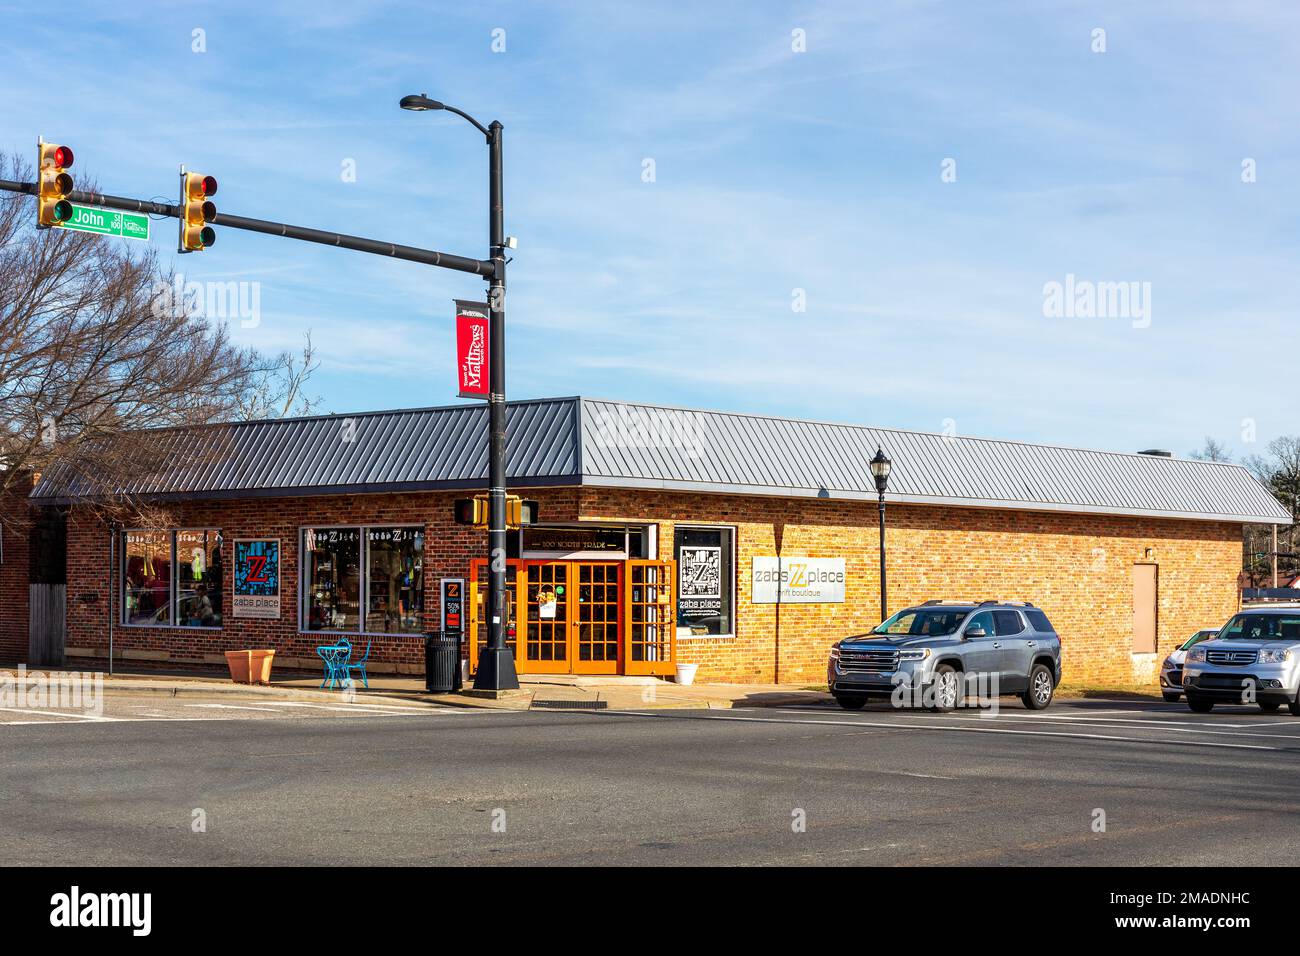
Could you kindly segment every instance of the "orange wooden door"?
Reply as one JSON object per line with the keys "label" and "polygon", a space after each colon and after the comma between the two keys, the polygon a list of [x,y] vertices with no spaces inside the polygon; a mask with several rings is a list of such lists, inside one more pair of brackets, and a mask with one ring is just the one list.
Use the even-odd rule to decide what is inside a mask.
{"label": "orange wooden door", "polygon": [[675,579],[675,561],[628,560],[625,565],[624,628],[623,673],[630,675],[671,675],[675,670],[676,607],[673,594],[673,583]]}
{"label": "orange wooden door", "polygon": [[571,588],[569,592],[571,618],[569,631],[572,666],[571,672],[577,674],[620,674],[622,562],[571,562]]}
{"label": "orange wooden door", "polygon": [[571,650],[571,606],[570,563],[561,561],[526,561],[523,568],[525,581],[523,594],[524,624],[523,658],[519,666],[523,673],[570,673],[573,656]]}

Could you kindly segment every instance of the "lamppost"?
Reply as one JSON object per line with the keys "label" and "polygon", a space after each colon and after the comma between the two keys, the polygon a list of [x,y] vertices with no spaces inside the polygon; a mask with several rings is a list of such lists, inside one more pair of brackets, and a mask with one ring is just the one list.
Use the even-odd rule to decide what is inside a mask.
{"label": "lamppost", "polygon": [[874,479],[878,494],[879,528],[879,545],[880,553],[879,566],[880,588],[880,613],[882,622],[888,619],[887,606],[886,558],[885,535],[885,494],[892,462],[878,445],[878,450],[869,463],[871,473]]}
{"label": "lamppost", "polygon": [[399,104],[403,109],[415,111],[444,110],[462,117],[484,135],[489,149],[489,250],[494,269],[488,280],[489,330],[489,424],[488,639],[480,654],[474,685],[477,690],[517,689],[519,685],[513,656],[506,644],[507,617],[505,579],[506,563],[506,500],[505,451],[506,441],[504,360],[506,249],[514,244],[504,234],[502,180],[502,123],[494,120],[487,128],[462,110],[429,98],[423,94],[403,96]]}

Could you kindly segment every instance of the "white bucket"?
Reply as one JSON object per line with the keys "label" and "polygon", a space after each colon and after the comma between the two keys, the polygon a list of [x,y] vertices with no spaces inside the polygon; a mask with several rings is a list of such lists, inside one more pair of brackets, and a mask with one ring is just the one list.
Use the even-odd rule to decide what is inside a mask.
{"label": "white bucket", "polygon": [[676,682],[680,685],[692,685],[699,665],[695,663],[678,663],[676,666]]}

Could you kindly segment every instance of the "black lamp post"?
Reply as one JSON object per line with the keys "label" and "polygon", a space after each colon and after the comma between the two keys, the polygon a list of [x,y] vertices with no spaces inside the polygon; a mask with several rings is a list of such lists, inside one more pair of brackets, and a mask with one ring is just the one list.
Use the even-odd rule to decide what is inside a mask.
{"label": "black lamp post", "polygon": [[506,248],[514,243],[505,236],[503,220],[502,159],[502,124],[495,120],[486,128],[470,115],[456,108],[419,94],[402,97],[399,106],[414,111],[446,110],[465,119],[484,135],[490,152],[489,191],[489,250],[494,269],[488,281],[489,330],[489,486],[488,565],[488,639],[480,654],[474,685],[476,689],[501,690],[519,688],[513,655],[506,645],[507,614],[505,580],[506,562],[505,413],[504,338],[505,324]]}
{"label": "black lamp post", "polygon": [[885,495],[892,462],[878,445],[878,450],[869,464],[878,494],[879,506],[879,542],[880,554],[879,565],[880,587],[880,613],[882,622],[888,619],[887,606],[886,558],[885,537]]}

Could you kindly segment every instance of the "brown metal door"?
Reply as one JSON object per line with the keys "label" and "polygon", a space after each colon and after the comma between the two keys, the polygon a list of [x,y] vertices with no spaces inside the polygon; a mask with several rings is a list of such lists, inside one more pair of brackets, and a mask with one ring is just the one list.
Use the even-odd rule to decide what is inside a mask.
{"label": "brown metal door", "polygon": [[1157,646],[1158,620],[1158,567],[1153,564],[1138,564],[1133,566],[1133,642],[1132,649],[1134,653],[1155,653]]}

